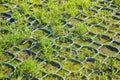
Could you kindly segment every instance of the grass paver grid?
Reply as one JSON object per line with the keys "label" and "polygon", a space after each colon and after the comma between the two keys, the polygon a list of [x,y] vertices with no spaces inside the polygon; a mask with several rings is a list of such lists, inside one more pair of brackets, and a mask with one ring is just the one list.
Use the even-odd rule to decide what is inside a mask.
{"label": "grass paver grid", "polygon": [[[56,28],[56,33],[52,33],[52,25],[50,24],[45,24],[39,25],[39,23],[35,17],[31,14],[24,17],[23,26],[24,28],[25,25],[32,29],[32,34],[37,35],[41,35],[41,34],[47,37],[52,38],[55,43],[50,43],[52,48],[49,49],[53,49],[48,51],[48,50],[41,48],[44,47],[39,44],[43,44],[42,43],[31,37],[28,39],[24,41],[19,44],[15,45],[14,44],[5,50],[5,54],[1,56],[0,57],[0,79],[3,80],[10,80],[8,79],[15,80],[68,80],[98,80],[96,79],[103,80],[119,80],[120,78],[120,5],[114,3],[114,0],[102,0],[95,4],[90,8],[88,12],[84,11],[85,10],[82,11],[72,19],[71,18],[64,23],[62,25],[62,29],[59,35],[59,29],[57,30]],[[0,12],[0,34],[6,34],[10,32],[10,30],[5,28],[1,26],[4,25],[13,25],[18,24],[19,20],[19,16],[18,18],[14,18],[14,14],[13,16],[14,11],[12,12],[8,10],[7,12]],[[39,66],[40,70],[34,67],[36,64],[32,63],[33,69],[26,66],[29,69],[22,75],[20,75],[19,71],[18,71],[18,75],[16,75],[17,71],[21,66],[23,63],[23,66],[25,62],[28,66],[30,64],[29,63],[25,61],[31,56],[30,60],[34,59],[37,60],[37,66]],[[76,26],[77,22],[79,24],[83,23],[84,25],[82,26],[88,26],[86,32],[82,35],[76,32],[75,29],[77,25]],[[15,8],[19,10],[19,6],[14,3],[8,3],[4,4],[0,4],[5,6],[11,9]],[[48,54],[47,58],[45,55],[45,50]],[[7,21],[7,24],[4,24],[4,21]],[[12,8],[8,5],[11,5],[15,7],[12,7]],[[21,18],[24,14],[25,13],[22,14],[21,12]],[[4,70],[8,70],[8,74]],[[12,78],[15,74],[16,78]],[[30,73],[35,72],[35,75]],[[39,6],[36,6],[38,9],[39,10]],[[46,42],[51,40],[47,39]],[[3,58],[7,58],[4,61]],[[31,63],[33,62],[29,60]],[[31,69],[31,71],[28,70]],[[5,76],[2,75],[5,74]],[[31,6],[33,5],[32,3]],[[48,53],[53,53],[51,54]]]}

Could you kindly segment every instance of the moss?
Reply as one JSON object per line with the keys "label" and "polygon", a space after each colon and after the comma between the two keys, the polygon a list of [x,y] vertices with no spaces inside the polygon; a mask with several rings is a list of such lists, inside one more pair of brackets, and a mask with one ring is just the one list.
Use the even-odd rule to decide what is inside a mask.
{"label": "moss", "polygon": [[118,20],[111,16],[107,16],[103,19],[105,19],[105,22],[109,23],[113,23],[113,24],[118,22]]}
{"label": "moss", "polygon": [[76,44],[84,46],[88,46],[92,41],[91,39],[86,37],[85,38],[82,36],[80,36],[74,39],[74,40]]}
{"label": "moss", "polygon": [[109,26],[109,29],[113,32],[119,32],[120,30],[120,26],[116,24],[116,25]]}
{"label": "moss", "polygon": [[120,52],[116,57],[120,59]]}
{"label": "moss", "polygon": [[66,80],[88,80],[82,76],[84,75],[78,74],[71,74],[64,79]]}
{"label": "moss", "polygon": [[9,67],[5,65],[0,64],[0,79],[9,78],[7,77],[11,74],[9,73],[12,73],[13,70]]}
{"label": "moss", "polygon": [[86,67],[84,67],[84,68],[80,70],[80,73],[87,76],[91,73],[92,73],[92,70]]}
{"label": "moss", "polygon": [[73,18],[68,21],[74,26],[81,26],[82,22],[81,22],[78,20]]}
{"label": "moss", "polygon": [[99,43],[104,44],[109,44],[110,43],[112,39],[107,36],[103,35],[100,35],[96,36],[94,40]]}
{"label": "moss", "polygon": [[44,72],[49,73],[47,74],[54,73],[60,68],[58,66],[54,66],[56,65],[54,64],[59,65],[55,63],[51,63],[43,62],[41,65],[41,70]]}
{"label": "moss", "polygon": [[[79,62],[72,60],[67,60],[62,63],[62,67],[72,72],[76,72],[80,70],[82,68],[82,64]],[[71,66],[72,66],[72,67],[71,68]]]}
{"label": "moss", "polygon": [[14,66],[18,66],[21,62],[21,61],[17,59],[13,59],[15,60],[10,61],[10,64]]}
{"label": "moss", "polygon": [[79,51],[78,49],[77,59],[81,61],[83,61],[88,57],[92,57],[96,55],[96,51],[94,49],[86,48],[88,47],[85,47],[81,48]]}
{"label": "moss", "polygon": [[[101,16],[108,16],[109,15],[110,16],[113,12],[112,10],[107,10],[107,9],[101,10],[100,13],[98,14],[98,17],[100,16],[101,19]],[[101,15],[101,16],[100,16]]]}
{"label": "moss", "polygon": [[102,45],[95,43],[91,44],[92,47],[97,49]]}
{"label": "moss", "polygon": [[38,72],[37,72],[36,76],[35,74],[36,78],[41,78],[46,75],[45,74],[45,73],[41,71],[40,71]]}
{"label": "moss", "polygon": [[90,17],[86,19],[86,22],[89,24],[97,24],[101,22],[101,20],[99,18],[95,17]]}
{"label": "moss", "polygon": [[[42,51],[40,51],[39,53],[38,51],[38,55],[37,53],[38,57],[41,57],[39,58],[44,59],[52,61],[54,57],[55,58],[57,56],[56,52],[51,52],[49,53],[53,53],[49,55],[49,57],[47,57],[48,55],[46,53]],[[46,54],[46,56],[44,55]]]}
{"label": "moss", "polygon": [[77,44],[73,44],[69,47],[75,50],[79,49],[81,46]]}
{"label": "moss", "polygon": [[54,75],[50,74],[51,75],[47,75],[44,79],[45,80],[63,80],[58,77]]}
{"label": "moss", "polygon": [[114,46],[117,48],[119,47],[120,43],[116,41],[113,41],[112,44]]}
{"label": "moss", "polygon": [[108,56],[113,56],[119,51],[115,48],[110,46],[104,46],[102,47],[101,47],[99,51],[101,52],[99,53],[101,53]]}
{"label": "moss", "polygon": [[59,56],[55,58],[54,61],[61,63],[62,62],[66,59],[64,58]]}
{"label": "moss", "polygon": [[32,42],[27,41],[29,42],[23,41],[18,44],[17,45],[18,48],[22,49],[26,49],[31,47],[32,43]]}
{"label": "moss", "polygon": [[8,10],[5,6],[1,6],[0,4],[0,12],[7,12]]}
{"label": "moss", "polygon": [[120,4],[120,0],[114,0],[114,3],[118,5]]}
{"label": "moss", "polygon": [[40,51],[40,47],[36,45],[37,46],[34,46],[30,48],[33,52],[37,52]]}
{"label": "moss", "polygon": [[95,35],[94,32],[88,32],[85,36],[89,38],[91,38],[95,37],[96,33]]}
{"label": "moss", "polygon": [[104,73],[94,73],[91,75],[90,76],[88,79],[91,80],[98,80],[96,79],[100,80],[102,79],[106,80],[110,80],[111,79],[107,76],[109,75],[107,75],[103,72]]}
{"label": "moss", "polygon": [[60,53],[59,51],[59,56],[67,58],[74,58],[76,54],[76,53],[71,50],[61,49]]}
{"label": "moss", "polygon": [[42,37],[44,34],[44,36],[48,36],[50,34],[48,33],[43,30],[42,30],[37,29],[33,31],[32,36],[37,39],[39,38],[37,37]]}
{"label": "moss", "polygon": [[57,44],[61,46],[62,47],[68,46],[72,44],[74,42],[70,39],[65,37],[60,37],[56,39],[55,42]]}
{"label": "moss", "polygon": [[88,25],[86,24],[77,24],[79,25],[75,24],[78,26],[73,27],[71,30],[71,32],[81,35],[79,34],[85,34],[87,31]]}
{"label": "moss", "polygon": [[[96,34],[102,34],[106,32],[106,31],[107,30],[102,27],[96,26],[94,26],[92,27],[88,30]],[[98,31],[99,29],[99,33]]]}
{"label": "moss", "polygon": [[[53,27],[52,31],[54,35],[62,36],[66,36],[64,35],[68,34],[68,30],[62,27],[64,26],[60,25],[58,26],[53,26]],[[57,27],[57,28],[56,29],[56,27]]]}
{"label": "moss", "polygon": [[64,77],[69,74],[69,72],[63,69],[60,70],[56,73],[59,74],[59,75]]}
{"label": "moss", "polygon": [[92,16],[96,14],[97,13],[91,10],[83,10],[83,14],[87,16],[91,15]]}
{"label": "moss", "polygon": [[35,54],[28,50],[23,51],[25,50],[21,51],[17,54],[16,53],[16,57],[20,59],[21,61],[25,61],[31,57],[31,56],[34,57],[35,55]]}
{"label": "moss", "polygon": [[95,61],[91,62],[93,61],[85,61],[84,64],[85,68],[93,70],[99,70],[103,67],[102,62],[101,60],[101,62]]}
{"label": "moss", "polygon": [[115,33],[111,31],[109,31],[104,34],[111,38],[115,35]]}
{"label": "moss", "polygon": [[[77,19],[81,20],[81,19],[83,20],[88,17],[82,13],[76,17]],[[75,20],[75,22],[76,22],[76,21]],[[79,20],[79,22],[80,22],[80,21]]]}
{"label": "moss", "polygon": [[20,50],[20,49],[16,47],[12,47],[7,50],[7,51],[13,54],[17,54]]}
{"label": "moss", "polygon": [[106,57],[105,55],[99,54],[95,57],[95,58],[100,61],[104,61]]}
{"label": "moss", "polygon": [[117,41],[120,42],[120,34],[119,33],[113,38]]}
{"label": "moss", "polygon": [[0,62],[6,62],[10,60],[14,57],[12,54],[5,52],[1,53],[0,54],[1,58],[0,56]]}

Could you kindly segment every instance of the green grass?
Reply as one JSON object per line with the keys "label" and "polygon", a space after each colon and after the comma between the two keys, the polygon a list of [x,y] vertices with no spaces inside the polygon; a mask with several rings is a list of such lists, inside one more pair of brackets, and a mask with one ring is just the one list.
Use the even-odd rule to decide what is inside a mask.
{"label": "green grass", "polygon": [[120,0],[114,0],[115,4],[120,5]]}
{"label": "green grass", "polygon": [[8,9],[5,7],[0,5],[0,12],[6,12]]}
{"label": "green grass", "polygon": [[1,64],[0,65],[0,79],[6,79],[8,76],[12,71],[12,69],[5,65]]}
{"label": "green grass", "polygon": [[[19,80],[19,78],[21,78],[25,75],[26,76],[30,76],[31,74],[34,78],[34,74],[35,75],[39,74],[40,70],[40,67],[38,61],[32,58],[32,56],[29,57],[29,58],[25,60],[22,64],[18,66],[16,71],[13,75],[12,78],[14,79],[15,78]],[[17,77],[17,75],[18,75],[18,76]]]}
{"label": "green grass", "polygon": [[42,36],[38,39],[38,43],[42,46],[43,52],[44,55],[46,59],[51,60],[52,60],[52,56],[50,56],[54,53],[53,52],[51,47],[53,43],[53,40],[50,38],[43,36]]}
{"label": "green grass", "polygon": [[[117,51],[111,50],[113,49],[105,50],[101,51],[103,47],[102,44],[104,41],[106,45],[111,45],[114,43],[111,41],[106,42],[106,38],[102,37],[101,38],[101,34],[107,35],[109,29],[113,34],[109,37],[111,37],[113,41],[119,42],[119,25],[115,25],[120,21],[115,19],[111,15],[114,11],[106,10],[101,10],[97,13],[90,9],[94,5],[102,7],[108,6],[108,4],[102,0],[45,0],[1,0],[0,3],[3,5],[0,5],[0,59],[0,63],[6,62],[11,65],[16,67],[16,69],[10,77],[13,80],[30,80],[36,78],[48,80],[59,80],[58,77],[62,80],[61,77],[64,76],[65,80],[110,80],[110,75],[112,75],[112,78],[118,80],[119,78],[120,70],[119,66],[120,66],[119,54],[117,53],[119,49],[119,44],[114,46]],[[13,72],[7,67],[0,67],[0,76],[7,78],[9,72]],[[88,49],[87,47],[93,47],[93,42],[100,44],[100,45],[94,47],[96,51]],[[1,14],[1,12],[5,12],[11,10],[8,13],[12,15],[11,19],[7,14]],[[114,0],[113,4],[118,5],[120,4],[120,0]],[[10,22],[8,21],[12,19],[16,21]],[[13,49],[13,47],[17,47],[19,49]],[[100,23],[101,19],[105,22]],[[103,1],[103,4],[97,1]],[[120,8],[116,8],[117,12]],[[87,75],[86,79],[83,77]],[[97,48],[101,45],[100,49]],[[28,51],[24,52],[27,48]],[[87,33],[93,33],[93,35]],[[99,72],[93,72],[97,70]],[[47,75],[43,74],[47,72]],[[96,2],[98,4],[93,4]],[[100,40],[99,38],[98,34],[100,36]],[[35,55],[30,55],[33,53]],[[111,53],[114,51],[114,54]],[[119,14],[114,16],[118,16]],[[94,59],[91,58],[95,58],[95,62]],[[11,52],[9,53],[6,52]]]}
{"label": "green grass", "polygon": [[25,40],[29,38],[31,34],[31,30],[26,28],[27,29],[22,30],[14,29],[8,29],[13,33],[11,33],[4,35],[4,34],[0,36],[0,45],[1,43],[0,47],[0,51],[4,52],[2,51],[4,50],[11,46],[12,45],[16,45],[20,43],[20,42]]}

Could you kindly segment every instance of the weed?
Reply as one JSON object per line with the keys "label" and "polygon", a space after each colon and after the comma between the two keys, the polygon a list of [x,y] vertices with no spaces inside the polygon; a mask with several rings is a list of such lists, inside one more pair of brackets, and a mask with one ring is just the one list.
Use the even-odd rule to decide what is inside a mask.
{"label": "weed", "polygon": [[19,76],[27,76],[32,75],[33,76],[37,75],[40,71],[39,65],[37,60],[33,59],[31,55],[29,58],[25,60],[22,64],[17,67],[17,71],[12,75],[13,79],[16,75],[16,78],[18,75],[18,78],[22,78]]}
{"label": "weed", "polygon": [[79,25],[72,28],[71,29],[72,32],[79,34],[81,34],[81,35],[87,32],[87,30],[88,26],[85,24],[79,24]]}
{"label": "weed", "polygon": [[[54,26],[52,30],[52,31],[54,35],[63,36],[65,35],[67,31],[64,29],[62,25],[58,25],[60,26]],[[57,28],[56,29],[56,27],[57,27]]]}
{"label": "weed", "polygon": [[42,46],[43,52],[44,55],[46,59],[52,60],[52,56],[51,55],[53,54],[52,47],[51,49],[52,43],[53,43],[52,38],[44,37],[46,36],[41,36],[38,41],[38,43]]}
{"label": "weed", "polygon": [[9,66],[2,64],[0,64],[0,79],[4,79],[5,78],[6,79],[12,71],[12,70]]}
{"label": "weed", "polygon": [[115,4],[119,5],[120,4],[120,0],[114,0]]}

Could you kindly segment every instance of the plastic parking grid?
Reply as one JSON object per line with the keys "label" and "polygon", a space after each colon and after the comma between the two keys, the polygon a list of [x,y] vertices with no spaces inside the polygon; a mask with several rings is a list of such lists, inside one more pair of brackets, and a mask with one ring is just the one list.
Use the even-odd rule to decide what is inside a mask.
{"label": "plastic parking grid", "polygon": [[[52,47],[53,55],[52,53],[53,60],[51,61],[47,60],[44,56],[44,53],[40,45],[36,40],[32,39],[31,38],[23,42],[19,45],[16,45],[12,46],[6,50],[4,54],[0,57],[0,67],[1,76],[4,72],[5,77],[0,77],[1,80],[13,80],[12,76],[20,65],[31,55],[35,58],[39,60],[39,63],[41,67],[41,71],[39,75],[31,76],[33,75],[23,75],[23,80],[29,79],[30,80],[71,80],[69,79],[76,80],[84,80],[88,79],[93,80],[94,78],[97,79],[97,76],[102,75],[102,72],[105,72],[108,77],[105,79],[110,80],[108,79],[119,80],[120,78],[120,27],[120,5],[118,5],[114,4],[114,0],[103,0],[98,3],[97,3],[89,9],[91,11],[87,11],[91,14],[89,14],[83,11],[78,15],[75,16],[74,21],[69,20],[67,21],[63,24],[63,28],[66,32],[65,31],[66,34],[61,35],[57,34],[53,34],[51,29],[52,25],[49,24],[47,25],[44,24],[40,26],[37,18],[33,17],[31,14],[24,16],[25,18],[23,22],[23,24],[27,22],[27,26],[32,28],[33,32],[31,33],[41,33],[47,37],[52,37],[56,43],[51,45]],[[15,25],[13,24],[17,23],[18,18],[16,18],[11,14],[13,13],[12,8],[14,8],[18,9],[18,4],[17,6],[14,2],[12,3],[0,4],[3,7],[7,9],[3,12],[0,12],[0,25],[3,25],[5,21],[6,23],[10,25]],[[76,21],[80,23],[82,23],[88,25],[88,32],[84,33],[83,37],[79,34],[71,30],[76,27],[75,23]],[[113,68],[118,70],[118,74],[117,72],[113,77],[111,66],[107,65],[110,61],[111,60],[116,60],[116,64],[119,64]],[[0,28],[0,33],[5,33],[10,32],[10,31],[3,28]],[[104,68],[99,69],[99,64],[101,64],[101,61]],[[8,70],[11,72],[6,73],[3,71]],[[3,62],[2,58],[6,58]],[[32,2],[30,6],[33,6]],[[100,17],[102,15],[105,17]],[[109,66],[107,69],[105,67]],[[65,39],[64,41],[61,39]],[[92,63],[96,62],[96,64]],[[38,7],[39,9],[39,6],[35,6]],[[9,6],[12,5],[12,7]],[[67,27],[67,32],[66,30]],[[32,76],[33,78],[30,77]],[[77,76],[82,76],[80,77]]]}

